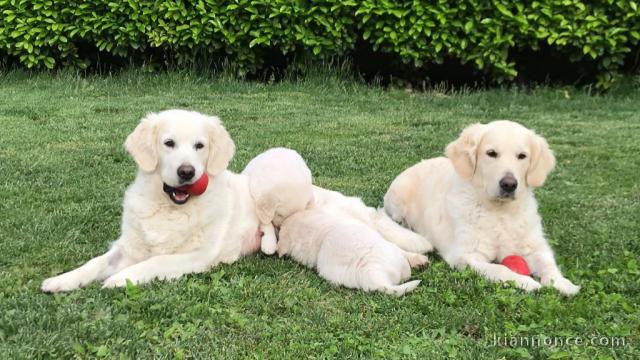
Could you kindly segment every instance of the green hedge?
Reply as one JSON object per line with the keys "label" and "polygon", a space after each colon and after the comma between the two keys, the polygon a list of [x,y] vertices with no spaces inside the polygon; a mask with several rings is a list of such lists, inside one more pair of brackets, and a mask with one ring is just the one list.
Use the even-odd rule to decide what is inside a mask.
{"label": "green hedge", "polygon": [[127,59],[158,51],[179,63],[190,63],[206,57],[219,59],[224,57],[244,71],[257,71],[263,64],[265,54],[275,49],[286,55],[304,55],[321,59],[338,55],[349,55],[361,38],[375,50],[394,55],[417,68],[454,58],[492,76],[497,82],[512,79],[517,75],[516,66],[509,54],[522,49],[536,49],[545,42],[555,52],[574,61],[591,60],[598,65],[598,85],[603,88],[613,83],[627,55],[637,51],[640,38],[640,10],[637,2],[624,0],[548,0],[516,2],[505,0],[420,1],[356,0],[247,0],[225,1],[203,0],[192,1],[48,0],[0,0],[0,51],[15,57],[26,67],[53,68],[57,66],[87,67],[94,58],[78,50],[88,46]]}

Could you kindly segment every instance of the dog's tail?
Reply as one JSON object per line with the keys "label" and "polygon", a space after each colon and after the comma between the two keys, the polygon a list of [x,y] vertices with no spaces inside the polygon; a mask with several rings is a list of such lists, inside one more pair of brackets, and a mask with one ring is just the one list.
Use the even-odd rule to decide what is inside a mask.
{"label": "dog's tail", "polygon": [[421,280],[415,280],[404,283],[405,284],[386,286],[379,290],[387,294],[397,296],[401,296],[413,290],[420,284]]}

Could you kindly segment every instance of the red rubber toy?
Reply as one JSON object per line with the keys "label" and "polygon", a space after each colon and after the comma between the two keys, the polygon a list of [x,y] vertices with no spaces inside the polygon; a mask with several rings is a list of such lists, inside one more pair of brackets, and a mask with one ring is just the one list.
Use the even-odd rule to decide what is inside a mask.
{"label": "red rubber toy", "polygon": [[198,180],[192,184],[183,186],[178,188],[180,190],[188,193],[192,195],[198,196],[202,194],[206,191],[208,184],[208,176],[206,172],[205,171],[201,177]]}
{"label": "red rubber toy", "polygon": [[526,261],[523,257],[515,255],[511,255],[504,258],[501,263],[512,271],[519,274],[528,276],[531,275],[530,270]]}

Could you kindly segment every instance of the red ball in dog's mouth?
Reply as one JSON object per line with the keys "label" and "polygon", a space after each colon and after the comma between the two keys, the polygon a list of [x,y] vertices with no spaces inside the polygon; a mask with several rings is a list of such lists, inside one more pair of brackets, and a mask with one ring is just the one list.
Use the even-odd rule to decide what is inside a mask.
{"label": "red ball in dog's mouth", "polygon": [[206,171],[197,181],[191,184],[182,186],[176,188],[169,186],[166,184],[163,185],[163,189],[169,196],[171,200],[175,203],[180,205],[186,203],[192,195],[197,196],[202,195],[206,191],[208,184],[208,176]]}

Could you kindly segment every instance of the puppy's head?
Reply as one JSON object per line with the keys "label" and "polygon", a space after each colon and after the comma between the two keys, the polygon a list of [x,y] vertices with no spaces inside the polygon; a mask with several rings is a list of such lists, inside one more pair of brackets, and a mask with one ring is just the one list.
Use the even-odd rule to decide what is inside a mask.
{"label": "puppy's head", "polygon": [[217,117],[207,116],[196,112],[181,110],[169,110],[158,113],[153,113],[144,118],[131,134],[127,138],[124,145],[126,149],[132,156],[141,170],[148,173],[155,173],[159,174],[172,201],[177,204],[184,204],[189,199],[190,195],[175,188],[195,183],[206,171],[211,177],[225,170],[235,151],[235,145]]}
{"label": "puppy's head", "polygon": [[446,153],[460,177],[471,182],[476,188],[481,189],[489,199],[505,201],[514,200],[529,187],[533,188],[541,186],[549,173],[555,165],[555,158],[545,139],[519,124],[511,121],[495,121],[488,124],[475,124],[465,128],[459,138],[447,146]]}

